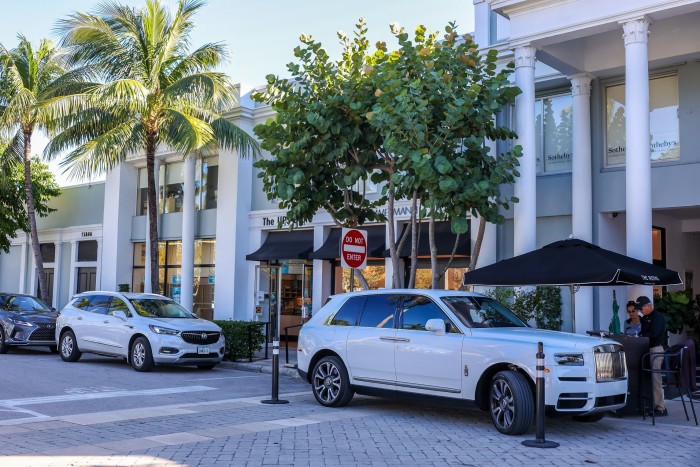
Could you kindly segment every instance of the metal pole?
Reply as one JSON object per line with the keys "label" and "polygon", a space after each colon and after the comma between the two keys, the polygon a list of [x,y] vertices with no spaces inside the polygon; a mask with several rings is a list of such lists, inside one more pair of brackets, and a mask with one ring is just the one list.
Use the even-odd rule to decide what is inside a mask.
{"label": "metal pole", "polygon": [[350,273],[350,292],[353,292],[354,290],[354,281],[355,269],[353,268],[351,268]]}
{"label": "metal pole", "polygon": [[575,285],[570,283],[571,306],[572,331],[572,333],[576,333],[575,320]]}
{"label": "metal pole", "polygon": [[261,403],[268,404],[285,404],[290,401],[285,400],[281,400],[278,398],[279,394],[279,346],[280,336],[281,314],[281,269],[278,265],[277,270],[277,310],[275,336],[273,342],[272,369],[272,395],[270,400],[262,400]]}
{"label": "metal pole", "polygon": [[538,341],[538,351],[536,356],[537,360],[536,375],[536,440],[524,440],[521,444],[527,447],[548,448],[555,448],[559,446],[559,443],[545,440],[545,398],[544,369],[545,371],[544,360],[543,343]]}

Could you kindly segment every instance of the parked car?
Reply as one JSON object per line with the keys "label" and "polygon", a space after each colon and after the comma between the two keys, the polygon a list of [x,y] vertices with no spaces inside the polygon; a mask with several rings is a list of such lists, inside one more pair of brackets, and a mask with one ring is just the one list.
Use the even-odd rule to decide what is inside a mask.
{"label": "parked car", "polygon": [[166,364],[177,365],[193,365],[203,369],[211,369],[221,361],[225,352],[225,341],[220,327],[209,321],[198,318],[174,301],[162,295],[107,292],[86,292],[76,296],[61,310],[56,327],[55,338],[58,343],[61,358],[67,362],[74,362],[80,359],[83,352],[125,358],[136,371],[150,371],[154,365]]}
{"label": "parked car", "polygon": [[48,346],[52,352],[56,352],[55,330],[56,322],[56,311],[37,298],[29,295],[0,292],[0,354],[4,354],[13,346]]}
{"label": "parked car", "polygon": [[545,402],[548,412],[572,415],[579,421],[597,421],[608,411],[625,406],[627,391],[627,367],[622,346],[608,339],[531,328],[500,303],[481,294],[443,290],[378,290],[335,295],[301,328],[298,347],[298,372],[303,379],[310,383],[316,400],[323,406],[342,406],[348,404],[355,393],[385,396],[409,394],[412,399],[439,397],[453,402],[474,401],[481,409],[490,411],[492,421],[499,432],[510,435],[524,434],[531,427],[534,417],[537,342],[543,342],[545,355]]}

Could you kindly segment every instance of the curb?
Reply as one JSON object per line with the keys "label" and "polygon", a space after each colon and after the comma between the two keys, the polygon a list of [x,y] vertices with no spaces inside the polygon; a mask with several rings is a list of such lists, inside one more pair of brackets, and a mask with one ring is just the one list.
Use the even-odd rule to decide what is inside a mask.
{"label": "curb", "polygon": [[[223,361],[217,366],[224,368],[260,373],[272,374],[272,366],[269,364],[264,364],[252,362],[237,362]],[[285,376],[300,379],[299,375],[296,368],[290,368],[280,364],[279,370],[279,374]]]}

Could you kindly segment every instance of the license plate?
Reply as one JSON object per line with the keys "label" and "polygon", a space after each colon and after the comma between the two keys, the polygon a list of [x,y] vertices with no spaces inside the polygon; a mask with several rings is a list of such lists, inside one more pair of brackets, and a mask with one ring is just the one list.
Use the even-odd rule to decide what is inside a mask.
{"label": "license plate", "polygon": [[210,352],[208,347],[198,347],[197,349],[197,353],[200,354],[209,354]]}

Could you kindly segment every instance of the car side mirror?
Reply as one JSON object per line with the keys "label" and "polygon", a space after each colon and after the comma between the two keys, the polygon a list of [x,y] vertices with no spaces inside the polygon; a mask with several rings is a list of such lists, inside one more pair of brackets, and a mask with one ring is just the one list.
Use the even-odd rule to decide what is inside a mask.
{"label": "car side mirror", "polygon": [[440,319],[429,319],[425,325],[425,329],[429,331],[434,332],[438,335],[444,335],[446,327],[444,321]]}
{"label": "car side mirror", "polygon": [[56,312],[57,311],[55,307],[51,307],[50,309],[52,312]]}
{"label": "car side mirror", "polygon": [[111,314],[116,317],[125,321],[127,320],[127,317],[124,311],[122,310],[116,310]]}

